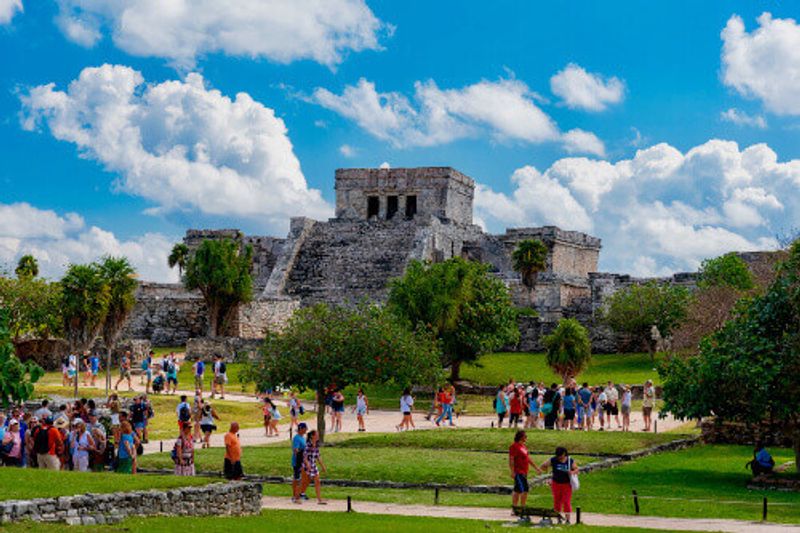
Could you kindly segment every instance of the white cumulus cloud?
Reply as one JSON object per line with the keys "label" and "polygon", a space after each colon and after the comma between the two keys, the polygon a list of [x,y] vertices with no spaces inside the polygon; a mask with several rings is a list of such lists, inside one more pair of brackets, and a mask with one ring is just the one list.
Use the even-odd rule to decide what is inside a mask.
{"label": "white cumulus cloud", "polygon": [[739,110],[735,108],[730,108],[725,111],[721,112],[720,116],[721,120],[741,126],[756,127],[754,128],[765,129],[767,125],[766,119],[761,115],[751,115]]}
{"label": "white cumulus cloud", "polygon": [[116,46],[132,55],[164,58],[181,67],[192,67],[199,56],[214,53],[256,58],[260,56],[282,64],[306,58],[331,67],[341,62],[345,53],[380,48],[379,33],[392,29],[378,20],[363,0],[239,0],[222,4],[216,0],[170,1],[148,0],[113,1],[103,0],[59,0],[60,11],[56,22],[68,38],[84,46],[93,46],[106,32],[110,33]]}
{"label": "white cumulus cloud", "polygon": [[703,259],[734,251],[773,249],[777,244],[775,237],[800,218],[800,196],[796,194],[800,181],[800,160],[779,162],[776,152],[762,143],[742,149],[735,142],[713,139],[684,153],[664,142],[639,151],[632,158],[612,161],[572,157],[559,159],[541,173],[529,165],[518,169],[511,177],[509,194],[481,185],[477,186],[475,198],[476,218],[493,231],[501,231],[508,226],[554,224],[566,229],[586,231],[603,239],[600,269],[638,274],[663,275],[670,272],[695,270]]}
{"label": "white cumulus cloud", "polygon": [[761,100],[768,110],[779,115],[800,115],[800,42],[800,26],[792,19],[775,19],[768,13],[763,13],[757,20],[759,27],[748,34],[743,20],[737,15],[732,16],[720,34],[723,41],[722,56],[722,78],[724,83],[738,91],[741,95]]}
{"label": "white cumulus cloud", "polygon": [[517,141],[531,144],[562,141],[567,151],[597,155],[605,154],[603,142],[592,133],[577,129],[562,134],[553,120],[536,103],[537,95],[531,91],[525,83],[515,79],[485,80],[460,88],[442,89],[432,80],[416,82],[413,99],[399,92],[378,92],[374,82],[361,78],[356,85],[347,85],[339,95],[324,88],[315,89],[310,100],[351,120],[375,137],[392,143],[395,147],[435,146],[470,137],[488,136],[499,142]]}
{"label": "white cumulus cloud", "polygon": [[605,110],[608,106],[623,101],[626,85],[619,79],[615,77],[605,78],[601,75],[588,72],[581,66],[571,63],[550,78],[551,91],[562,99],[565,105],[570,108],[596,112]]}
{"label": "white cumulus cloud", "polygon": [[34,87],[23,95],[23,128],[46,127],[56,139],[74,143],[82,156],[100,162],[105,169],[118,175],[116,186],[121,191],[143,197],[154,203],[157,211],[196,210],[208,215],[241,216],[265,223],[271,229],[281,231],[288,227],[288,217],[301,215],[326,219],[333,211],[318,190],[309,188],[293,150],[285,124],[272,110],[242,92],[231,98],[209,88],[199,74],[189,74],[184,81],[175,80],[146,85],[140,73],[128,67],[104,65],[84,69],[65,91],[57,90],[53,83]]}
{"label": "white cumulus cloud", "polygon": [[23,7],[22,0],[0,0],[0,25],[4,25],[9,24],[16,14],[23,11]]}
{"label": "white cumulus cloud", "polygon": [[87,227],[82,217],[75,213],[59,214],[51,210],[40,209],[26,203],[0,204],[0,266],[11,273],[21,255],[31,254],[38,260],[41,275],[51,279],[59,279],[69,265],[92,262],[106,255],[127,257],[136,270],[140,279],[151,281],[177,282],[177,272],[168,268],[167,257],[174,242],[162,234],[149,233],[127,240],[118,239],[113,233],[94,226]]}

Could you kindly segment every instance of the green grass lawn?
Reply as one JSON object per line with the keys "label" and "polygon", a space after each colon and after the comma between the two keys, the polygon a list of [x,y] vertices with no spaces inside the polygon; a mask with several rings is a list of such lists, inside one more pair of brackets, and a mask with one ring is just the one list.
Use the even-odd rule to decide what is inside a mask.
{"label": "green grass lawn", "polygon": [[[487,385],[496,385],[507,383],[512,378],[518,382],[543,381],[548,385],[553,382],[561,383],[562,379],[551,371],[545,361],[545,355],[540,353],[496,353],[482,356],[476,364],[466,364],[462,366],[461,377],[475,383]],[[647,354],[632,353],[630,354],[594,354],[588,368],[576,378],[579,383],[587,381],[592,385],[605,384],[609,379],[616,383],[635,384],[642,384],[648,379],[652,379],[657,384],[661,383],[654,365]]]}
{"label": "green grass lawn", "polygon": [[171,476],[160,476],[126,475],[109,472],[99,473],[86,473],[66,471],[55,472],[45,470],[25,468],[0,468],[0,500],[15,499],[26,499],[42,497],[54,497],[81,494],[89,492],[105,493],[109,492],[157,489],[166,489],[183,486],[205,484],[219,480],[204,478],[195,478]]}
{"label": "green grass lawn", "polygon": [[[335,448],[397,448],[456,449],[506,452],[512,442],[516,429],[503,429],[468,429],[408,432],[391,434],[374,434],[359,436],[332,434],[326,437],[327,441],[333,444]],[[671,441],[682,436],[674,434],[657,434],[638,432],[570,432],[535,430],[529,430],[527,446],[530,450],[550,453],[557,446],[565,446],[573,454],[599,453],[618,454],[626,453]]]}
{"label": "green grass lawn", "polygon": [[[116,525],[82,527],[69,529],[84,532],[134,532],[151,533],[185,531],[195,531],[227,533],[232,530],[241,533],[260,533],[264,531],[292,531],[297,530],[327,532],[369,532],[380,531],[384,533],[476,533],[490,531],[507,531],[507,526],[502,522],[456,519],[332,512],[319,513],[313,512],[268,510],[256,516],[232,517],[170,517],[130,518]],[[3,525],[3,530],[11,533],[31,531],[33,527],[44,533],[59,533],[64,531],[64,524],[28,523]],[[633,528],[607,528],[582,526],[558,527],[553,530],[576,532],[596,532],[649,533],[657,530]]]}
{"label": "green grass lawn", "polygon": [[[751,448],[742,446],[708,445],[647,457],[615,468],[582,475],[580,490],[575,493],[572,506],[580,506],[583,511],[612,514],[634,514],[632,490],[638,490],[641,515],[694,518],[721,518],[760,521],[762,500],[766,496],[769,502],[768,518],[771,522],[800,523],[800,494],[788,492],[748,490],[746,484],[750,477],[743,464],[752,457]],[[344,498],[351,496],[356,503],[360,500],[392,503],[432,505],[434,496],[433,490],[389,490],[324,487],[323,497]],[[509,496],[441,491],[439,501],[441,505],[504,507],[509,505]],[[553,505],[549,487],[535,487],[528,498],[531,505],[542,506]],[[264,493],[268,495],[285,496],[289,494],[289,487],[281,485],[265,485]],[[793,455],[789,449],[771,450],[778,463],[792,459]]]}

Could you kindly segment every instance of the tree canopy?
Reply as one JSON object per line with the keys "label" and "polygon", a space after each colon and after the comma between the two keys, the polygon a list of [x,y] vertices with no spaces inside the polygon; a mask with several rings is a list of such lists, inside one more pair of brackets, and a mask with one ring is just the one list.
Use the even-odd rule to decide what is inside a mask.
{"label": "tree canopy", "polygon": [[98,335],[105,319],[108,310],[110,295],[110,289],[97,264],[93,263],[86,265],[71,265],[60,282],[61,290],[60,307],[64,333],[72,351],[81,351],[87,349]]}
{"label": "tree canopy", "polygon": [[517,316],[508,289],[503,282],[491,274],[487,265],[458,258],[453,258],[443,262],[431,264],[414,261],[409,265],[404,276],[391,282],[388,306],[392,312],[418,327],[429,328],[441,342],[443,365],[451,367],[451,381],[459,379],[460,367],[463,362],[475,361],[480,355],[517,342],[520,336],[516,320]]}
{"label": "tree canopy", "polygon": [[168,257],[168,266],[171,268],[178,267],[179,271],[179,276],[182,276],[183,272],[185,269],[190,253],[188,246],[184,243],[176,243],[173,247]]}
{"label": "tree canopy", "polygon": [[47,337],[61,334],[60,285],[38,278],[25,276],[16,279],[0,277],[0,305],[6,308],[8,316],[8,327],[13,340],[16,341],[25,336]]}
{"label": "tree canopy", "polygon": [[717,332],[707,337],[701,342],[699,354],[687,358],[673,357],[660,368],[663,381],[665,404],[663,410],[681,418],[697,418],[714,415],[723,420],[736,420],[755,424],[765,420],[782,420],[792,433],[796,455],[800,466],[800,381],[797,377],[800,373],[800,240],[791,246],[789,257],[778,269],[778,276],[762,295],[740,300],[731,319]]}
{"label": "tree canopy", "polygon": [[0,405],[6,407],[11,403],[22,402],[31,398],[34,389],[33,384],[44,375],[44,370],[33,362],[29,361],[23,363],[16,357],[11,339],[11,335],[8,325],[9,320],[7,309],[0,307]]}
{"label": "tree canopy", "polygon": [[567,383],[568,379],[577,376],[588,364],[591,358],[591,344],[587,329],[574,318],[561,319],[555,329],[551,334],[544,337],[543,341],[546,348],[546,362],[550,368],[564,379],[563,383]]}
{"label": "tree canopy", "polygon": [[106,315],[103,320],[102,333],[104,342],[109,351],[113,349],[121,330],[135,304],[135,292],[137,285],[136,272],[126,257],[117,257],[105,256],[98,265],[99,272],[108,288],[108,306]]}
{"label": "tree canopy", "polygon": [[531,289],[535,286],[538,273],[545,270],[547,257],[549,251],[547,246],[540,239],[527,239],[519,242],[512,253],[512,263],[513,269],[521,275],[522,281],[525,286]]}
{"label": "tree canopy", "polygon": [[35,257],[31,255],[23,255],[19,260],[15,272],[19,280],[26,279],[31,279],[37,277],[39,273],[38,263]]}
{"label": "tree canopy", "polygon": [[324,437],[325,423],[324,389],[330,386],[342,388],[352,384],[378,384],[392,382],[404,386],[420,383],[427,385],[436,383],[440,369],[438,346],[433,336],[425,331],[412,331],[409,324],[399,319],[384,308],[368,305],[349,308],[319,304],[296,312],[281,331],[268,331],[260,355],[251,364],[245,374],[245,379],[256,383],[260,390],[281,385],[315,391],[318,399],[318,429]]}
{"label": "tree canopy", "polygon": [[227,333],[227,329],[239,305],[248,302],[252,299],[252,282],[251,271],[253,250],[251,246],[247,246],[242,249],[238,243],[230,239],[208,239],[203,241],[186,262],[184,284],[188,290],[198,290],[202,293],[208,310],[209,322],[209,335],[214,336]]}
{"label": "tree canopy", "polygon": [[727,287],[741,291],[751,290],[754,286],[754,278],[747,265],[741,257],[733,251],[713,259],[707,259],[702,262],[699,274],[699,280],[698,284],[701,288],[716,287]]}
{"label": "tree canopy", "polygon": [[603,320],[615,331],[629,336],[634,340],[645,345],[652,359],[655,357],[656,341],[652,334],[652,327],[656,326],[661,336],[666,337],[685,319],[691,296],[686,288],[667,283],[651,281],[644,284],[633,284],[616,292],[608,298],[601,313]]}

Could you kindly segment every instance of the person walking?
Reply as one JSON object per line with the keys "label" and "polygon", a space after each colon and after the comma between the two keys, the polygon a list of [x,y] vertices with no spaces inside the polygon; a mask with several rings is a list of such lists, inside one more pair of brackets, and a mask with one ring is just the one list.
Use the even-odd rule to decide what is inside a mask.
{"label": "person walking", "polygon": [[235,421],[231,423],[229,431],[226,434],[224,440],[225,447],[224,468],[224,477],[229,480],[240,480],[244,477],[241,461],[242,450],[238,434],[239,428],[239,423]]}
{"label": "person walking", "polygon": [[205,364],[202,359],[198,359],[193,365],[195,389],[199,391],[202,396],[205,368]]}
{"label": "person walking", "polygon": [[325,472],[326,468],[320,456],[319,435],[316,430],[312,430],[308,434],[305,451],[303,455],[303,485],[300,493],[304,493],[308,486],[312,483],[314,484],[318,505],[326,505],[327,502],[323,501],[321,497],[321,485],[319,467]]}
{"label": "person walking", "polygon": [[525,429],[535,429],[539,427],[540,411],[540,401],[541,397],[535,383],[531,382],[526,392],[527,397],[526,402],[528,409],[528,415],[525,422]]}
{"label": "person walking", "polygon": [[92,387],[95,387],[96,385],[97,376],[100,370],[101,365],[101,361],[99,356],[96,352],[91,355],[89,359],[89,363],[91,375],[91,380],[90,382]]}
{"label": "person walking", "polygon": [[210,439],[212,434],[218,427],[214,424],[214,420],[220,420],[220,418],[213,407],[210,403],[203,403],[202,408],[202,413],[200,421],[200,426],[202,430],[203,434],[202,448],[210,448]]}
{"label": "person walking", "polygon": [[555,429],[555,424],[560,412],[561,402],[561,398],[558,392],[558,385],[554,382],[550,388],[545,391],[543,397],[541,411],[544,416],[544,429]]}
{"label": "person walking", "polygon": [[645,383],[643,391],[642,408],[644,426],[643,431],[649,432],[651,430],[652,418],[652,412],[655,401],[655,391],[652,380],[648,379]]}
{"label": "person walking", "polygon": [[120,360],[120,374],[118,380],[115,385],[114,389],[118,390],[119,385],[123,380],[127,380],[129,392],[133,390],[131,380],[131,364],[130,351],[126,351],[123,355]]}
{"label": "person walking", "polygon": [[191,422],[191,407],[188,402],[186,395],[180,395],[180,401],[176,408],[176,413],[178,421],[179,427],[182,427],[182,424]]}
{"label": "person walking", "polygon": [[517,428],[519,423],[523,408],[523,392],[521,388],[513,388],[510,394],[509,405],[509,427]]}
{"label": "person walking", "polygon": [[571,501],[573,488],[573,480],[571,476],[577,476],[578,472],[578,464],[570,457],[565,447],[557,447],[554,456],[540,465],[539,471],[542,472],[552,469],[551,487],[554,503],[554,511],[564,513],[567,523],[570,524],[570,514],[572,511]]}
{"label": "person walking", "polygon": [[219,388],[221,400],[225,398],[225,392],[224,387],[228,380],[226,372],[227,368],[225,363],[220,355],[216,355],[214,364],[213,365],[213,371],[214,375],[212,385],[211,399],[215,398],[216,392]]}
{"label": "person walking", "polygon": [[366,432],[364,417],[369,413],[369,406],[368,399],[362,388],[359,388],[357,393],[356,404],[353,408],[356,414],[358,423],[358,432]]}
{"label": "person walking", "polygon": [[332,413],[334,422],[332,428],[333,432],[340,432],[342,428],[343,416],[345,409],[345,398],[340,389],[334,391],[332,399]]}
{"label": "person walking", "polygon": [[288,406],[289,404],[290,422],[290,431],[292,431],[292,428],[297,428],[299,432],[299,417],[301,413],[301,405],[294,391],[291,391],[289,397]]}
{"label": "person walking", "polygon": [[453,407],[453,391],[450,386],[444,387],[439,395],[439,402],[442,407],[442,411],[434,422],[438,427],[442,421],[446,419],[448,420],[450,426],[455,426],[452,419]]}
{"label": "person walking", "polygon": [[[166,393],[174,395],[177,391],[179,366],[173,353],[170,353],[170,357],[166,360]],[[172,387],[170,392],[170,386]]]}
{"label": "person walking", "polygon": [[91,382],[92,374],[91,375],[90,356],[90,351],[85,350],[81,361],[81,365],[83,373],[83,385],[84,387],[88,386]]}
{"label": "person walking", "polygon": [[402,419],[400,424],[396,428],[398,431],[416,429],[413,419],[412,412],[414,403],[414,399],[411,394],[411,390],[408,386],[404,390],[400,400],[400,408],[402,415]]}
{"label": "person walking", "polygon": [[277,405],[270,401],[271,409],[270,413],[269,428],[270,431],[273,436],[278,437],[280,433],[278,427],[282,417]]}
{"label": "person walking", "polygon": [[191,423],[184,423],[181,428],[180,434],[174,445],[174,457],[175,465],[174,474],[180,476],[195,476],[194,449],[194,444],[192,436],[192,427]]}
{"label": "person walking", "polygon": [[501,385],[498,389],[496,395],[494,399],[494,409],[496,413],[498,421],[498,428],[501,428],[507,412],[509,408],[507,394],[506,396],[505,387]]}
{"label": "person walking", "polygon": [[302,491],[302,471],[304,454],[306,446],[306,440],[305,436],[307,431],[307,427],[306,423],[302,422],[297,426],[297,432],[292,439],[292,458],[291,463],[293,472],[292,485],[292,489],[293,493],[292,498],[292,503],[301,503],[300,499]]}
{"label": "person walking", "polygon": [[527,435],[524,429],[516,432],[514,439],[514,443],[509,447],[509,466],[513,482],[512,501],[512,507],[525,507],[529,490],[528,478],[529,466],[533,466],[536,471],[540,472],[539,467],[530,459],[529,452],[526,446]]}
{"label": "person walking", "polygon": [[130,423],[126,420],[121,422],[120,427],[121,434],[119,442],[119,447],[117,453],[117,472],[127,474],[135,474],[136,470],[136,442],[134,436],[134,432]]}

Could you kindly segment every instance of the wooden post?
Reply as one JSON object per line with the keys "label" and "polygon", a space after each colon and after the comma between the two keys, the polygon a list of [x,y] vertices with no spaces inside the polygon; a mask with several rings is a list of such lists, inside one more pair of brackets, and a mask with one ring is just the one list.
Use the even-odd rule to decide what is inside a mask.
{"label": "wooden post", "polygon": [[582,508],[578,507],[576,509],[576,524],[580,524],[581,522],[581,509]]}
{"label": "wooden post", "polygon": [[352,503],[351,496],[348,496],[347,499],[347,512],[350,513],[352,512]]}
{"label": "wooden post", "polygon": [[658,430],[657,429],[657,419],[653,421],[654,430],[654,434],[655,432],[657,435]]}
{"label": "wooden post", "polygon": [[762,521],[767,521],[768,507],[768,502],[767,497],[763,497]]}
{"label": "wooden post", "polygon": [[437,487],[435,488],[434,505],[439,505],[439,488]]}
{"label": "wooden post", "polygon": [[634,501],[635,513],[637,515],[639,515],[640,511],[639,503],[638,498],[637,492],[638,491],[634,490],[632,492]]}
{"label": "wooden post", "polygon": [[163,441],[164,440],[160,441],[160,452],[163,453]]}

